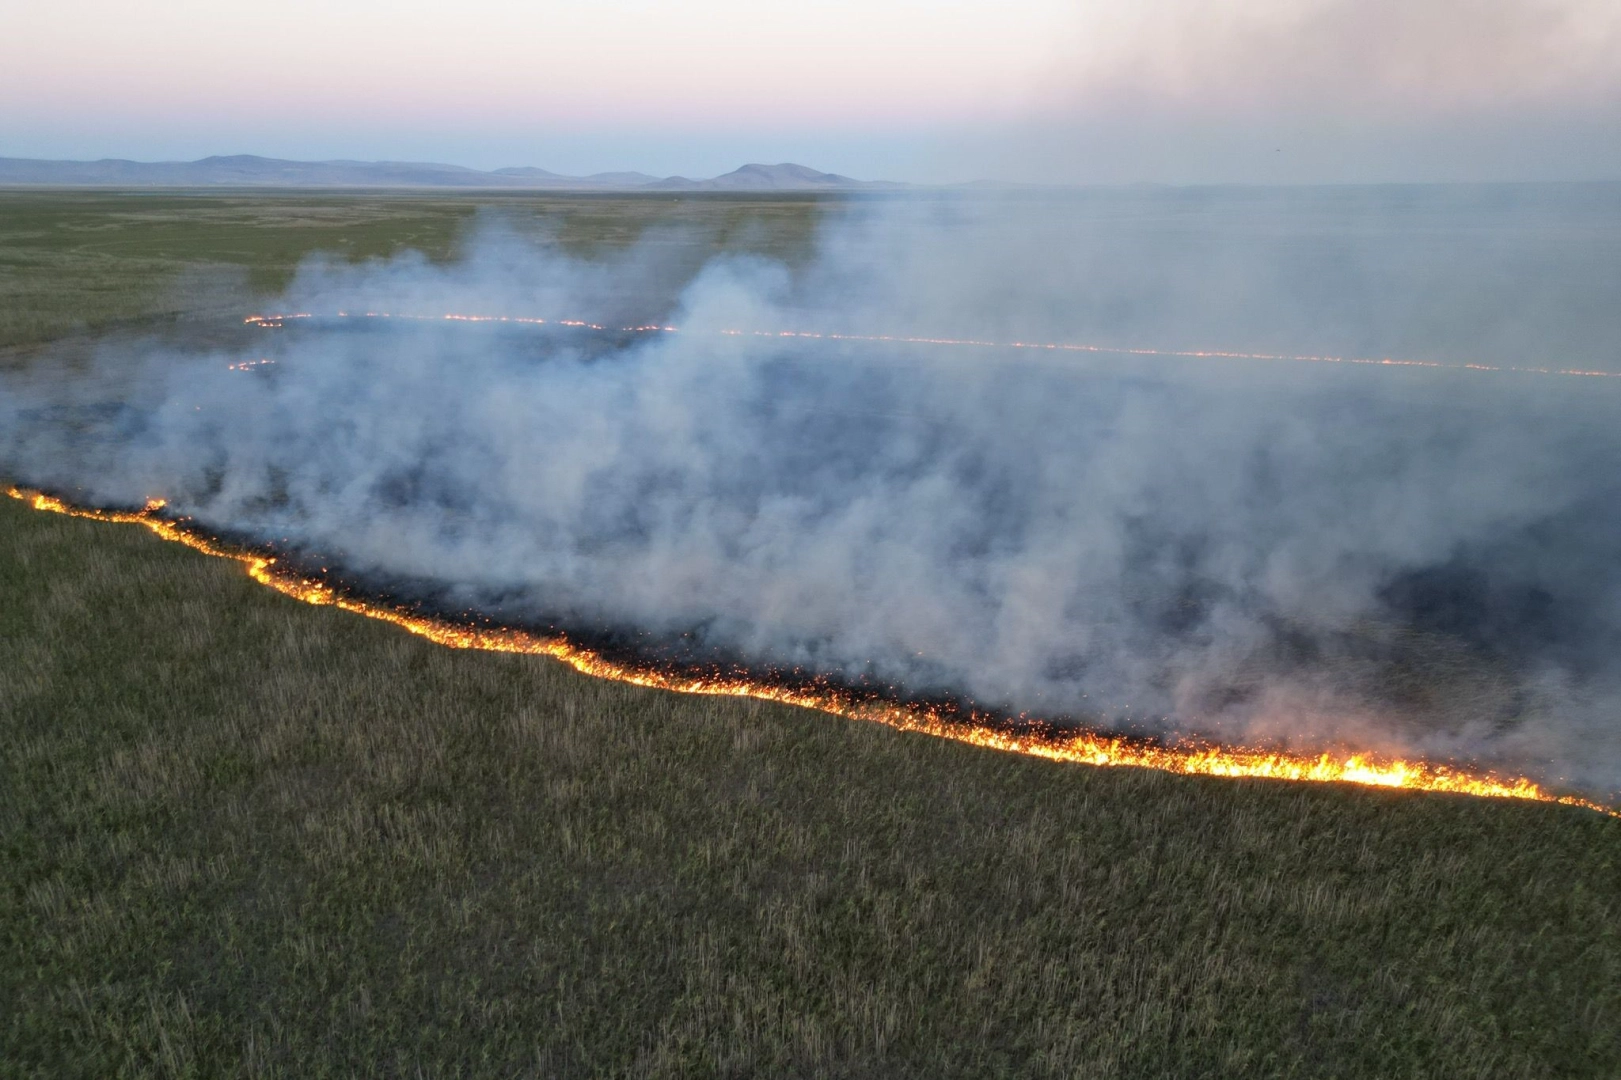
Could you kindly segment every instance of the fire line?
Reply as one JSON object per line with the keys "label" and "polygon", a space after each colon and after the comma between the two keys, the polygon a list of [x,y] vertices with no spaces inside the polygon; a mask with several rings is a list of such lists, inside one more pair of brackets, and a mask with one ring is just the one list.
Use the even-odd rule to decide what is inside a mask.
{"label": "fire line", "polygon": [[1621,818],[1621,809],[1579,797],[1550,792],[1528,778],[1501,776],[1417,760],[1385,759],[1365,754],[1311,756],[1259,749],[1191,744],[1157,744],[1085,729],[1050,728],[1014,731],[987,715],[949,716],[937,708],[893,701],[863,699],[834,687],[798,689],[746,678],[674,672],[610,659],[559,634],[541,635],[514,628],[467,626],[343,594],[328,584],[282,568],[275,557],[238,549],[205,535],[181,519],[165,516],[165,501],[153,498],[138,512],[79,507],[47,493],[13,486],[6,493],[38,510],[96,521],[142,525],[164,540],[179,543],[207,555],[237,562],[254,581],[303,603],[332,607],[388,623],[445,647],[550,657],[593,677],[688,694],[752,698],[803,707],[847,719],[867,721],[981,747],[1052,760],[1093,765],[1137,767],[1187,775],[1349,783],[1378,787],[1558,803]]}
{"label": "fire line", "polygon": [[[1455,371],[1595,378],[1621,378],[1621,372],[1567,368],[1552,368],[1472,363],[1450,363],[1432,360],[1207,350],[1181,350],[1080,343],[1011,341],[1007,342],[943,337],[872,334],[849,334],[813,331],[721,329],[713,332],[717,336],[812,340],[899,345],[917,345],[1037,351],[1177,359],[1236,360],[1422,368]],[[684,332],[678,326],[658,324],[614,327],[578,320],[516,316],[449,313],[438,315],[408,314],[375,311],[359,312],[341,311],[321,317],[393,320],[548,325],[589,330],[640,334]],[[270,329],[282,328],[287,321],[317,318],[313,312],[247,316],[243,323]]]}

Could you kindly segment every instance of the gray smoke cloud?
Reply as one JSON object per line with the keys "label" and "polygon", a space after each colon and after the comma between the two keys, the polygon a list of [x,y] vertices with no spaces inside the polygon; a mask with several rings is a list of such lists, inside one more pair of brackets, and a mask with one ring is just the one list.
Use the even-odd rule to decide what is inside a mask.
{"label": "gray smoke cloud", "polygon": [[991,160],[1029,180],[1284,183],[1614,179],[1621,174],[1621,144],[1609,135],[1621,124],[1621,6],[1604,0],[1256,0],[1239,5],[1211,0],[1146,0],[1130,5],[1078,4],[1067,47],[1055,47],[1053,65],[1041,83],[1044,107],[992,129],[961,133],[942,154],[964,176],[978,175]]}
{"label": "gray smoke cloud", "polygon": [[[277,306],[320,315],[224,348],[182,341],[108,342],[85,379],[9,378],[2,389],[0,464],[15,477],[106,504],[157,496],[211,526],[316,552],[363,580],[452,609],[616,630],[714,656],[954,695],[1013,712],[1248,743],[1466,756],[1607,792],[1621,782],[1621,425],[1621,380],[1439,369],[760,336],[777,330],[1316,354],[1594,369],[1613,364],[1621,275],[1607,242],[1621,222],[1621,192],[1606,188],[1103,192],[1062,197],[862,202],[832,215],[809,262],[718,255],[693,273],[662,233],[615,257],[575,258],[491,224],[447,267],[412,256],[361,266],[311,262]],[[365,312],[574,317],[609,329],[357,318]],[[679,333],[621,331],[651,322],[677,324]]]}

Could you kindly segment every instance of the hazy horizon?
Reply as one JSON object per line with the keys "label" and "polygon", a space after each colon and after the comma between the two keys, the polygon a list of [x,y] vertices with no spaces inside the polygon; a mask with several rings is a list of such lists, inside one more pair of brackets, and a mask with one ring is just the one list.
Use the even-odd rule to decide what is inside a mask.
{"label": "hazy horizon", "polygon": [[449,22],[429,2],[225,8],[188,1],[138,14],[103,0],[70,0],[10,17],[0,52],[0,156],[57,159],[187,160],[240,153],[284,158],[443,162],[484,169],[531,164],[571,176],[632,169],[657,175],[714,176],[746,162],[798,162],[853,177],[936,183],[982,179],[1047,183],[1270,183],[1589,180],[1621,177],[1621,9],[1600,0],[1428,0],[1424,3],[1250,0],[1239,7],[1198,0],[1056,2],[1048,0],[938,8],[910,0],[765,6],[713,0],[675,10],[630,0],[574,9],[478,0]]}
{"label": "hazy horizon", "polygon": [[[77,165],[119,162],[143,166],[184,166],[246,158],[313,166],[329,165],[465,169],[490,176],[505,170],[539,169],[566,181],[640,174],[650,181],[683,179],[698,183],[755,168],[801,167],[864,185],[879,185],[865,193],[901,195],[914,188],[920,194],[942,189],[969,190],[988,183],[991,191],[1076,192],[1145,188],[1192,191],[1231,188],[1275,189],[1352,188],[1425,188],[1607,186],[1621,185],[1621,174],[1589,177],[1524,179],[1504,177],[1401,179],[1156,180],[1091,179],[1018,181],[987,175],[924,182],[894,175],[853,175],[821,167],[815,160],[739,161],[712,173],[662,173],[643,168],[602,169],[589,172],[564,170],[544,161],[513,161],[485,166],[453,160],[422,158],[359,158],[351,155],[322,158],[289,158],[246,150],[184,158],[143,158],[118,155],[72,158],[42,158],[0,154],[0,161]],[[707,191],[717,194],[779,191],[814,193],[821,189],[811,186],[776,188],[667,189],[692,193]],[[84,183],[63,182],[62,187],[173,187],[167,182],[133,182],[130,186],[110,180]],[[347,183],[289,182],[286,187],[324,190],[351,187],[370,189],[373,185]],[[470,186],[466,191],[529,191],[528,187]],[[379,184],[377,188],[434,189],[433,185]],[[636,193],[636,186],[579,189]],[[826,193],[861,193],[861,187],[827,188]],[[271,189],[281,185],[246,181],[241,186]],[[210,182],[207,187],[233,188],[231,183]],[[534,191],[573,191],[541,187]],[[36,184],[15,182],[26,188]]]}

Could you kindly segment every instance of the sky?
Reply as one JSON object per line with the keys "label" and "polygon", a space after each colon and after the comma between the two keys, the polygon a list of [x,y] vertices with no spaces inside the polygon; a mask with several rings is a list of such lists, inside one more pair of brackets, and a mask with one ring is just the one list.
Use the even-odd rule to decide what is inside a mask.
{"label": "sky", "polygon": [[1577,180],[1621,177],[1621,5],[1612,0],[851,0],[525,3],[508,0],[287,0],[278,4],[175,0],[135,6],[113,0],[0,1],[0,156],[172,160],[241,152],[285,157],[447,161],[482,168],[529,164],[571,174],[620,169],[711,176],[750,161],[793,161],[864,178],[943,182],[988,178],[1035,182],[1266,183],[1461,180]]}

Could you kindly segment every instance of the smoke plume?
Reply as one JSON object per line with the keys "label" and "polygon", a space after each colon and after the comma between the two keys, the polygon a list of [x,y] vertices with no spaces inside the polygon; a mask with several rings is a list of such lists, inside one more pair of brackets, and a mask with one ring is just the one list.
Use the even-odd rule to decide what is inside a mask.
{"label": "smoke plume", "polygon": [[[1195,350],[1594,370],[1615,365],[1615,188],[1155,192],[859,203],[830,213],[813,258],[788,262],[718,254],[694,272],[663,233],[615,257],[575,257],[489,222],[452,266],[411,256],[360,266],[312,261],[274,307],[313,315],[223,346],[169,337],[104,343],[88,377],[11,376],[0,387],[0,466],[16,478],[106,505],[159,497],[210,526],[321,556],[357,579],[452,610],[621,633],[683,655],[789,667],[1076,722],[1252,743],[1465,756],[1605,791],[1621,783],[1621,424],[1621,379],[1319,361],[1162,355]],[[575,320],[603,327],[445,321],[445,313]],[[1157,349],[1155,355],[1012,348],[1014,342]],[[1001,343],[960,345],[852,340],[841,333]]]}

